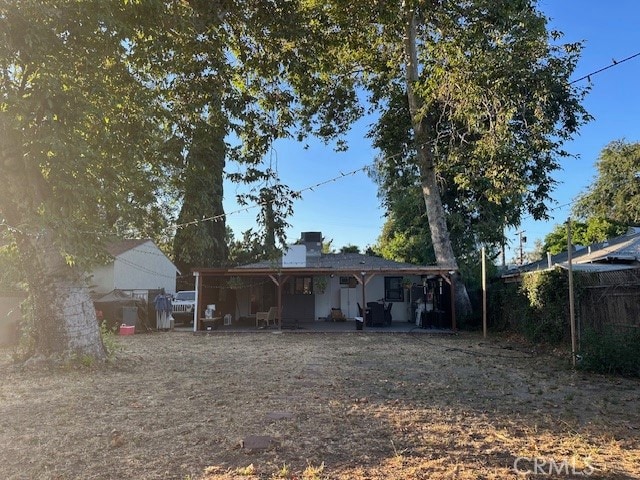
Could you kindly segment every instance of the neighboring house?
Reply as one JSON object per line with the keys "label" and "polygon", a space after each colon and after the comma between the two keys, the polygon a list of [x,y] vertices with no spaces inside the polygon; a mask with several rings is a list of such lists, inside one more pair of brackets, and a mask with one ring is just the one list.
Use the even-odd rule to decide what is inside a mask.
{"label": "neighboring house", "polygon": [[[627,234],[583,247],[576,248],[571,255],[571,269],[575,277],[579,278],[582,290],[576,306],[580,326],[599,329],[606,325],[611,327],[636,331],[640,326],[640,229],[631,229]],[[522,266],[516,271],[510,271],[501,276],[505,282],[519,282],[523,274],[555,268],[569,270],[569,257],[566,251],[541,261]]]}
{"label": "neighboring house", "polygon": [[176,267],[166,255],[149,239],[132,239],[115,242],[107,246],[107,251],[114,260],[105,265],[97,267],[92,271],[90,282],[90,288],[95,295],[103,295],[116,290],[120,290],[134,292],[139,291],[162,290],[166,293],[173,294],[176,290],[176,276],[179,272]]}
{"label": "neighboring house", "polygon": [[[572,265],[576,270],[585,271],[605,271],[624,270],[636,268],[640,268],[640,229],[631,228],[627,234],[583,247],[581,246],[575,248],[571,255]],[[566,267],[568,263],[568,252],[563,252],[556,255],[550,255],[545,259],[525,265],[517,269],[517,272],[524,272],[545,269],[557,265]],[[506,275],[517,273],[512,271]]]}
{"label": "neighboring house", "polygon": [[217,316],[231,315],[235,319],[252,319],[258,311],[263,312],[274,306],[278,312],[278,325],[303,322],[323,321],[337,310],[347,319],[363,316],[361,308],[364,304],[374,312],[379,312],[378,304],[386,308],[393,322],[415,322],[418,311],[424,310],[438,316],[437,325],[455,328],[455,310],[451,292],[451,275],[455,272],[433,266],[419,266],[387,260],[379,257],[349,253],[325,254],[321,252],[322,236],[320,232],[303,232],[300,242],[291,246],[281,259],[225,269],[207,268],[193,269],[196,278],[197,314],[201,319],[208,305],[214,304]]}

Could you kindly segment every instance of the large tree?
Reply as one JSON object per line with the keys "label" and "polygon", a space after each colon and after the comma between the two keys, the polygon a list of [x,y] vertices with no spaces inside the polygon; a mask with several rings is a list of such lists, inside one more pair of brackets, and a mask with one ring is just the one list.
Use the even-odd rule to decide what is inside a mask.
{"label": "large tree", "polygon": [[[224,245],[225,217],[221,204],[223,172],[227,164],[227,178],[246,187],[237,189],[237,201],[244,206],[258,205],[257,227],[246,234],[263,242],[263,256],[275,255],[286,242],[284,233],[296,194],[280,182],[277,170],[269,161],[271,148],[277,139],[291,137],[295,124],[312,125],[313,116],[323,112],[333,96],[310,104],[302,98],[318,82],[308,79],[306,64],[314,55],[316,34],[312,25],[304,20],[298,2],[245,0],[236,4],[195,1],[177,2],[167,9],[174,14],[169,20],[173,27],[146,41],[168,46],[155,49],[157,67],[152,69],[157,78],[157,84],[166,100],[167,111],[175,125],[175,147],[183,157],[176,171],[182,203],[174,246],[175,257],[182,269],[195,265],[218,265],[226,263],[226,250]],[[323,122],[323,136],[331,136],[331,122]],[[168,72],[165,60],[167,55],[171,60]],[[299,114],[304,105],[304,115]]]}
{"label": "large tree", "polygon": [[[277,170],[262,162],[276,139],[292,135],[294,125],[301,125],[300,136],[313,132],[330,139],[348,124],[352,110],[343,106],[354,95],[351,89],[331,85],[331,79],[309,73],[324,29],[310,16],[302,18],[298,2],[248,0],[236,3],[170,0],[130,1],[7,0],[0,2],[0,173],[4,182],[0,197],[0,218],[17,245],[34,303],[37,355],[74,354],[104,357],[96,320],[83,272],[102,256],[101,243],[111,236],[156,233],[165,216],[159,202],[171,204],[165,180],[184,174],[172,187],[181,189],[184,208],[180,226],[202,226],[220,211],[222,167],[226,156],[241,166],[228,178],[251,186],[240,201],[256,201],[261,207],[258,219],[264,226],[265,253],[274,252],[277,240],[284,244],[284,230],[294,193],[278,181]],[[208,247],[207,241],[179,250],[192,260]],[[321,90],[335,93],[322,98],[311,94]]]}
{"label": "large tree", "polygon": [[101,258],[101,244],[115,232],[144,234],[153,229],[153,221],[162,222],[162,210],[156,202],[161,176],[159,159],[151,152],[159,152],[156,103],[149,90],[126,61],[131,52],[127,39],[135,37],[138,31],[132,24],[149,17],[150,12],[137,3],[108,0],[77,2],[57,0],[26,0],[0,2],[0,167],[0,214],[16,245],[33,304],[36,337],[34,354],[44,356],[85,355],[104,358],[97,320],[84,276],[87,267]]}
{"label": "large tree", "polygon": [[[392,149],[384,149],[389,176],[410,171],[423,198],[435,260],[443,268],[459,269],[447,220],[457,213],[463,212],[462,220],[477,219],[477,224],[488,221],[496,227],[518,224],[522,213],[529,212],[536,218],[543,218],[554,182],[550,174],[558,168],[558,158],[566,154],[561,146],[588,117],[580,104],[581,92],[568,81],[578,59],[579,45],[554,45],[559,34],[547,31],[545,18],[536,10],[534,1],[431,1],[377,2],[365,5],[336,0],[325,8],[336,31],[344,35],[344,58],[370,94],[370,102],[383,110],[400,108],[404,125],[410,125]],[[503,228],[475,229],[479,239],[497,240]],[[469,303],[464,288],[458,288],[460,312],[468,313]],[[378,137],[384,127],[379,124]]]}

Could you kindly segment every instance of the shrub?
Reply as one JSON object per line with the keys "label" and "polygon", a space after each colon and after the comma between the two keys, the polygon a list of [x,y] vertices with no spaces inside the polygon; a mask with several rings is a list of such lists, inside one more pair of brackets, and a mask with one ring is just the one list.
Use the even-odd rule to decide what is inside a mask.
{"label": "shrub", "polygon": [[107,356],[109,359],[113,358],[117,351],[123,349],[117,339],[116,334],[118,326],[116,326],[109,328],[107,321],[103,320],[100,326],[100,331],[102,340]]}
{"label": "shrub", "polygon": [[583,333],[581,340],[581,348],[579,354],[579,368],[588,371],[598,373],[640,377],[640,331],[630,332],[609,327],[599,332],[593,329],[589,329]]}

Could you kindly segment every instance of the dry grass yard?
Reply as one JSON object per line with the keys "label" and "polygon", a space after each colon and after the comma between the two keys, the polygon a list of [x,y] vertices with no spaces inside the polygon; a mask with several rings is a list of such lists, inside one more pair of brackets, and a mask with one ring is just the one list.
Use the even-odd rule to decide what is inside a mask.
{"label": "dry grass yard", "polygon": [[550,352],[535,352],[509,339],[484,339],[474,334],[451,336],[355,332],[339,334],[259,333],[200,336],[176,332],[120,337],[121,351],[113,363],[104,367],[68,367],[42,371],[13,366],[10,350],[0,350],[0,479],[308,479],[360,480],[562,478],[640,479],[640,381],[572,372],[566,361]]}

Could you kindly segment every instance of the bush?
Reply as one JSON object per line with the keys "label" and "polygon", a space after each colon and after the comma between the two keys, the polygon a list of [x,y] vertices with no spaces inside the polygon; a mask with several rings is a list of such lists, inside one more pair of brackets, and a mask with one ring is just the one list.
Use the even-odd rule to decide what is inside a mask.
{"label": "bush", "polygon": [[579,368],[588,371],[598,373],[640,377],[640,331],[628,332],[610,327],[600,332],[590,329],[584,332],[582,336],[579,363]]}
{"label": "bush", "polygon": [[100,326],[100,330],[102,342],[105,348],[107,358],[112,359],[119,350],[122,350],[122,347],[118,341],[116,334],[118,327],[119,326],[115,326],[110,328],[106,320],[103,320]]}

